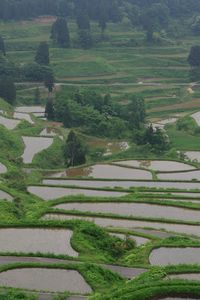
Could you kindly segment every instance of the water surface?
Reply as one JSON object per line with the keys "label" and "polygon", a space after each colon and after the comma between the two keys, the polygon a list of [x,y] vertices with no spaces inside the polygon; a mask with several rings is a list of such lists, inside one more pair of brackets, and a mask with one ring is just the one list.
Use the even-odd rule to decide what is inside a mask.
{"label": "water surface", "polygon": [[7,171],[7,170],[6,166],[1,163],[0,164],[0,174],[6,173]]}
{"label": "water surface", "polygon": [[6,118],[2,116],[0,116],[0,125],[2,125],[6,127],[6,128],[11,130],[15,128],[20,122],[21,121],[17,120]]}
{"label": "water surface", "polygon": [[29,114],[25,113],[23,113],[15,112],[13,116],[15,118],[21,120],[25,120],[31,124],[35,124],[34,123]]}
{"label": "water surface", "polygon": [[185,151],[184,153],[192,162],[194,160],[200,162],[200,151]]}
{"label": "water surface", "polygon": [[112,165],[100,164],[98,164],[93,166],[82,168],[72,168],[67,170],[63,172],[52,174],[52,177],[69,177],[80,176],[97,178],[116,179],[145,179],[150,180],[152,179],[152,175],[149,171],[127,168],[120,167]]}
{"label": "water surface", "polygon": [[200,125],[200,112],[197,112],[191,115],[191,116],[196,122],[199,127]]}
{"label": "water surface", "polygon": [[125,165],[132,167],[136,167],[150,169],[157,171],[164,172],[170,171],[169,172],[175,171],[179,171],[192,170],[196,168],[192,166],[191,165],[174,161],[170,161],[154,160],[153,161],[149,160],[131,160],[127,161],[119,161],[114,163]]}
{"label": "water surface", "polygon": [[[58,214],[54,213],[56,214],[46,214],[43,218],[43,219],[54,220],[69,220],[76,219],[87,220],[93,222],[98,225],[104,227],[112,227],[119,228],[134,229],[143,228],[152,230],[152,228],[154,229],[161,230],[165,230],[170,232],[174,232],[180,234],[194,235],[200,237],[200,225],[195,225],[175,224],[171,224],[159,222],[143,221],[128,220],[118,219],[113,219],[109,218],[78,216],[74,215]],[[151,231],[148,233],[151,234]],[[147,231],[144,232],[147,233]]]}
{"label": "water surface", "polygon": [[0,191],[0,200],[5,200],[12,201],[13,199],[13,197],[7,193],[1,190]]}
{"label": "water surface", "polygon": [[114,202],[110,203],[106,202],[107,203],[68,203],[56,205],[55,208],[62,209],[70,211],[70,210],[74,210],[83,212],[106,213],[110,213],[116,215],[131,216],[138,217],[168,219],[190,221],[200,221],[200,210],[195,210],[180,208],[161,205],[148,204],[140,203],[124,203]]}
{"label": "water surface", "polygon": [[25,145],[25,148],[24,152],[22,156],[24,164],[25,163],[32,163],[32,161],[35,155],[36,154],[46,149],[51,146],[53,142],[53,138],[34,137],[22,137]]}
{"label": "water surface", "polygon": [[84,294],[92,292],[91,288],[86,282],[82,276],[77,271],[73,270],[52,269],[38,268],[23,268],[19,269],[13,269],[0,273],[0,285],[2,286],[18,288],[30,290],[42,291],[55,292],[63,292],[68,291],[72,293],[82,293]]}
{"label": "water surface", "polygon": [[200,273],[185,273],[187,274],[182,274],[168,275],[167,278],[174,279],[178,279],[191,280],[195,280],[200,281]]}
{"label": "water surface", "polygon": [[154,265],[169,265],[188,264],[200,264],[200,248],[194,248],[190,247],[184,248],[169,248],[161,247],[161,248],[153,250],[150,255],[149,259],[151,264]]}
{"label": "water surface", "polygon": [[16,107],[15,111],[17,112],[24,113],[43,113],[45,112],[45,108],[41,106],[18,106],[20,107]]}
{"label": "water surface", "polygon": [[73,232],[69,230],[65,230],[61,229],[57,230],[51,229],[45,229],[15,228],[10,228],[8,229],[0,229],[0,252],[8,252],[12,253],[16,252],[21,253],[19,252],[26,253],[38,253],[36,252],[44,253],[63,254],[75,257],[79,254],[72,248],[70,242]]}
{"label": "water surface", "polygon": [[186,181],[195,180],[200,181],[200,170],[196,170],[192,171],[183,172],[173,173],[163,173],[157,174],[158,179],[163,180],[175,180]]}
{"label": "water surface", "polygon": [[42,184],[53,185],[62,185],[71,186],[97,188],[107,188],[105,187],[114,188],[116,187],[127,188],[141,187],[148,188],[161,188],[165,189],[169,188],[174,189],[172,188],[179,189],[200,189],[200,183],[196,182],[172,182],[140,181],[116,181],[90,180],[76,180],[68,179],[70,180],[48,179],[44,179]]}
{"label": "water surface", "polygon": [[99,191],[95,190],[77,189],[63,188],[40,186],[29,186],[28,189],[29,192],[45,200],[51,200],[67,196],[78,195],[90,196],[105,197],[119,197],[127,195],[127,193],[119,192]]}

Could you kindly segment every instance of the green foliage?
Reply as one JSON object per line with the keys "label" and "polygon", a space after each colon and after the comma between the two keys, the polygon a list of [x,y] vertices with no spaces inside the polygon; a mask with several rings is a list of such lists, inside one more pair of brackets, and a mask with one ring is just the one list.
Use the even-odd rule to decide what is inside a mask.
{"label": "green foliage", "polygon": [[192,46],[190,50],[189,56],[188,57],[188,61],[191,67],[195,68],[199,68],[200,66],[200,46],[196,45],[197,46]]}
{"label": "green foliage", "polygon": [[73,131],[70,131],[64,149],[64,153],[65,159],[67,166],[74,166],[84,164],[86,161],[86,149],[85,147],[80,140]]}
{"label": "green foliage", "polygon": [[0,291],[0,300],[37,300],[37,296],[33,294],[28,294],[24,292],[15,290],[13,289],[14,290],[10,290]]}
{"label": "green foliage", "polygon": [[144,145],[146,144],[151,146],[153,151],[154,151],[157,153],[161,153],[166,151],[169,150],[169,145],[170,147],[169,140],[169,139],[167,135],[162,129],[158,128],[153,128],[152,124],[142,131],[137,131],[134,136],[135,141],[140,145]]}
{"label": "green foliage", "polygon": [[45,42],[41,42],[38,47],[35,58],[35,62],[42,65],[49,65],[49,47],[47,43]]}
{"label": "green foliage", "polygon": [[79,227],[75,230],[73,236],[72,241],[77,250],[80,251],[82,257],[86,257],[90,258],[90,261],[95,260],[102,261],[106,262],[107,261],[111,261],[113,262],[121,258],[126,252],[135,247],[135,243],[131,240],[123,241],[115,237],[111,236],[103,229],[99,227],[94,224],[87,222],[82,222]]}
{"label": "green foliage", "polygon": [[53,101],[52,97],[49,97],[46,104],[45,110],[45,114],[48,120],[54,120],[54,117],[55,115]]}
{"label": "green foliage", "polygon": [[70,37],[68,28],[67,23],[65,19],[66,18],[60,17],[53,23],[51,31],[51,37],[55,43],[59,46],[63,48],[69,48],[70,46]]}
{"label": "green foliage", "polygon": [[198,126],[193,118],[189,116],[184,116],[186,117],[181,118],[176,122],[176,126],[177,130],[181,131],[185,131],[191,134],[194,134],[198,132]]}
{"label": "green foliage", "polygon": [[9,104],[13,105],[16,99],[16,88],[14,82],[11,78],[5,77],[1,77],[0,80],[0,97],[1,97],[6,100]]}
{"label": "green foliage", "polygon": [[58,137],[57,136],[54,140],[53,144],[47,149],[35,155],[35,156],[33,160],[33,164],[38,167],[42,169],[50,169],[63,168],[65,163],[63,149],[63,141]]}
{"label": "green foliage", "polygon": [[0,35],[0,53],[1,51],[4,56],[6,55],[6,53],[5,46],[3,37]]}

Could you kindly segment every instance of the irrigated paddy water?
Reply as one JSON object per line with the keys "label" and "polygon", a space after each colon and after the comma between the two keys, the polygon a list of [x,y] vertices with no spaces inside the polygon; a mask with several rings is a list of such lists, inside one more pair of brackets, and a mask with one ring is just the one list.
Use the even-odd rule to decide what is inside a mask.
{"label": "irrigated paddy water", "polygon": [[6,118],[2,116],[0,116],[0,124],[6,127],[6,128],[11,130],[15,128],[20,122],[21,121],[17,120]]}
{"label": "irrigated paddy water", "polygon": [[7,193],[1,190],[0,191],[0,200],[5,200],[12,201],[13,199],[13,197]]}
{"label": "irrigated paddy water", "polygon": [[50,269],[40,268],[23,268],[19,269],[13,269],[0,273],[0,286],[19,288],[30,290],[42,291],[55,292],[63,292],[68,291],[72,293],[81,293],[86,294],[92,291],[90,287],[86,282],[82,276],[75,270]]}
{"label": "irrigated paddy water", "polygon": [[147,228],[152,229],[152,228],[160,230],[164,230],[180,234],[194,235],[200,237],[200,225],[195,225],[175,224],[158,222],[144,221],[127,220],[119,219],[104,218],[98,217],[91,217],[81,216],[62,214],[50,213],[52,214],[46,214],[43,218],[43,219],[54,220],[69,220],[78,219],[91,221],[100,226],[105,227],[115,227],[120,228],[120,227],[129,229],[140,228]]}
{"label": "irrigated paddy water", "polygon": [[116,181],[90,180],[76,180],[68,179],[70,180],[50,179],[44,179],[42,184],[51,185],[61,185],[72,186],[92,188],[107,188],[105,187],[114,188],[116,187],[127,188],[141,187],[148,188],[161,188],[165,189],[167,188],[176,189],[180,189],[182,190],[186,189],[190,190],[194,189],[198,189],[200,188],[200,184],[197,182],[172,182],[168,181],[164,182],[154,181],[122,181],[120,180]]}
{"label": "irrigated paddy water", "polygon": [[169,265],[188,264],[200,264],[200,248],[194,248],[190,247],[184,248],[167,248],[161,247],[163,248],[156,249],[152,251],[150,255],[149,260],[152,265]]}
{"label": "irrigated paddy water", "polygon": [[22,156],[24,164],[25,163],[32,163],[32,161],[35,155],[36,154],[46,149],[51,146],[53,142],[53,138],[34,137],[22,137],[25,145],[25,148],[24,152]]}
{"label": "irrigated paddy water", "polygon": [[39,186],[29,186],[28,189],[29,192],[45,200],[51,200],[63,197],[75,195],[93,196],[102,197],[119,197],[127,195],[129,193],[106,191],[91,190],[83,189],[77,189],[57,187]]}
{"label": "irrigated paddy water", "polygon": [[152,176],[150,172],[148,171],[136,169],[126,168],[110,165],[98,164],[93,166],[82,168],[75,168],[69,169],[63,172],[57,173],[50,175],[53,177],[72,177],[77,176],[90,177],[96,178],[117,179],[142,179],[151,180]]}
{"label": "irrigated paddy water", "polygon": [[63,254],[75,257],[79,254],[72,248],[70,242],[73,232],[69,230],[59,229],[60,230],[52,229],[42,229],[20,228],[11,228],[7,229],[0,229],[0,253],[6,252],[13,253],[39,253],[37,252],[44,253]]}
{"label": "irrigated paddy water", "polygon": [[165,172],[182,171],[191,170],[196,168],[191,165],[174,161],[170,161],[154,160],[129,160],[126,161],[117,161],[113,163],[115,163],[128,166],[131,167],[136,167],[140,168],[151,169],[155,171]]}
{"label": "irrigated paddy water", "polygon": [[194,210],[174,207],[158,205],[153,204],[135,203],[123,203],[115,202],[110,203],[68,203],[62,204],[55,206],[55,208],[62,209],[70,211],[70,210],[74,210],[84,212],[104,213],[108,213],[116,215],[127,216],[150,218],[159,219],[181,220],[188,221],[196,221],[196,222],[200,220],[200,210]]}
{"label": "irrigated paddy water", "polygon": [[6,173],[7,171],[6,165],[5,167],[1,162],[0,164],[0,174]]}

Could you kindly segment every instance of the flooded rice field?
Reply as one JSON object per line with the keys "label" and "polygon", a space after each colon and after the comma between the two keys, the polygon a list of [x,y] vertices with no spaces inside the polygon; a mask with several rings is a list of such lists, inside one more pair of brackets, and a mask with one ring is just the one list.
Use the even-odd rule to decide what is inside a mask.
{"label": "flooded rice field", "polygon": [[24,120],[25,120],[31,124],[35,124],[34,123],[29,114],[25,113],[15,112],[13,116],[15,119]]}
{"label": "flooded rice field", "polygon": [[3,174],[7,172],[7,170],[6,166],[1,163],[0,164],[0,174]]}
{"label": "flooded rice field", "polygon": [[26,163],[32,163],[32,161],[35,155],[36,154],[46,149],[51,146],[53,142],[53,138],[32,137],[22,137],[25,145],[25,149],[23,155],[22,154],[23,162]]}
{"label": "flooded rice field", "polygon": [[43,113],[45,112],[45,108],[41,106],[18,106],[20,107],[16,107],[15,111],[21,113]]}
{"label": "flooded rice field", "polygon": [[63,172],[56,173],[51,175],[53,177],[77,177],[75,176],[82,177],[105,178],[108,179],[142,179],[151,180],[152,178],[152,174],[148,171],[136,169],[126,168],[110,165],[98,164],[93,166],[82,168],[72,168],[67,170]]}
{"label": "flooded rice field", "polygon": [[118,161],[114,163],[125,165],[131,167],[136,167],[140,168],[151,169],[155,171],[166,172],[178,171],[193,170],[196,168],[192,166],[191,165],[174,161],[165,161],[153,160],[155,161],[147,160],[131,160],[127,161]]}
{"label": "flooded rice field", "polygon": [[194,248],[190,247],[186,248],[169,248],[161,247],[163,248],[156,249],[152,251],[150,255],[149,260],[152,265],[169,265],[188,264],[200,264],[200,248]]}
{"label": "flooded rice field", "polygon": [[197,182],[172,182],[140,181],[119,181],[121,180],[116,181],[90,180],[72,180],[48,179],[44,179],[42,184],[53,185],[58,185],[75,186],[79,187],[96,188],[108,188],[106,187],[113,188],[117,187],[126,188],[142,187],[147,188],[161,188],[165,189],[169,188],[174,189],[172,188],[179,189],[186,189],[190,190],[195,189],[200,189],[200,184]]}
{"label": "flooded rice field", "polygon": [[127,216],[151,218],[176,220],[193,221],[200,221],[200,210],[194,210],[174,207],[158,205],[151,204],[135,203],[123,203],[115,202],[117,203],[111,202],[113,203],[68,203],[56,205],[55,208],[62,209],[70,211],[70,210],[74,210],[84,212],[104,213],[108,213],[116,215]]}
{"label": "flooded rice field", "polygon": [[191,116],[196,122],[199,127],[200,125],[200,112],[197,112],[191,115]]}
{"label": "flooded rice field", "polygon": [[5,200],[12,201],[13,199],[13,197],[7,193],[1,190],[0,191],[0,200]]}
{"label": "flooded rice field", "polygon": [[185,151],[184,153],[188,158],[189,159],[192,161],[195,161],[200,162],[200,151]]}
{"label": "flooded rice field", "polygon": [[7,129],[11,130],[15,128],[20,122],[21,121],[17,120],[6,118],[2,116],[0,116],[0,125],[2,125],[6,127]]}
{"label": "flooded rice field", "polygon": [[68,291],[72,293],[81,293],[86,294],[92,292],[91,288],[80,274],[80,273],[74,270],[55,269],[35,268],[23,268],[19,269],[13,269],[0,273],[0,286],[19,288],[29,290],[43,291],[54,292],[63,292]]}
{"label": "flooded rice field", "polygon": [[157,174],[158,179],[161,180],[175,180],[186,181],[195,180],[200,181],[200,170],[196,170],[192,171],[183,172],[173,173],[163,173]]}
{"label": "flooded rice field", "polygon": [[17,228],[10,228],[8,229],[0,229],[0,253],[6,252],[13,253],[17,252],[20,253],[38,253],[38,252],[42,253],[63,254],[75,257],[79,254],[72,248],[70,242],[73,232],[69,230],[65,230],[61,229],[57,230],[51,229],[45,229]]}
{"label": "flooded rice field", "polygon": [[167,277],[171,279],[176,279],[191,280],[195,280],[200,281],[200,273],[189,273],[185,274],[181,274],[169,275]]}
{"label": "flooded rice field", "polygon": [[90,196],[105,197],[119,197],[127,195],[129,193],[117,192],[101,191],[95,190],[77,189],[63,188],[40,186],[29,186],[28,189],[29,192],[45,200],[51,200],[67,196],[78,195]]}
{"label": "flooded rice field", "polygon": [[52,214],[46,214],[43,218],[43,219],[54,220],[67,220],[78,219],[87,220],[93,222],[98,225],[104,227],[108,227],[121,228],[119,227],[130,229],[144,228],[147,229],[147,228],[151,229],[153,228],[159,230],[164,230],[175,233],[182,234],[192,235],[200,237],[200,225],[195,225],[175,224],[165,223],[160,222],[142,221],[128,220],[118,219],[114,219],[108,218],[79,216],[62,214],[50,213]]}

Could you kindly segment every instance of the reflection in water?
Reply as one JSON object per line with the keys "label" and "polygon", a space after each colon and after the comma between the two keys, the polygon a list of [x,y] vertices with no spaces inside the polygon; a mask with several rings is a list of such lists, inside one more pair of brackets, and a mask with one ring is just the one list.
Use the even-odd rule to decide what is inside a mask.
{"label": "reflection in water", "polygon": [[152,176],[150,172],[148,171],[136,169],[126,168],[121,167],[112,165],[100,164],[96,164],[96,165],[89,167],[77,168],[73,168],[69,169],[64,172],[55,173],[50,176],[53,177],[76,177],[74,176],[83,177],[103,178],[112,179],[142,179],[151,180]]}
{"label": "reflection in water", "polygon": [[125,165],[132,167],[136,167],[143,168],[151,169],[156,171],[165,172],[179,171],[192,170],[196,168],[192,166],[187,164],[174,161],[165,161],[153,160],[155,161],[147,160],[131,160],[127,161],[119,161],[114,163]]}

